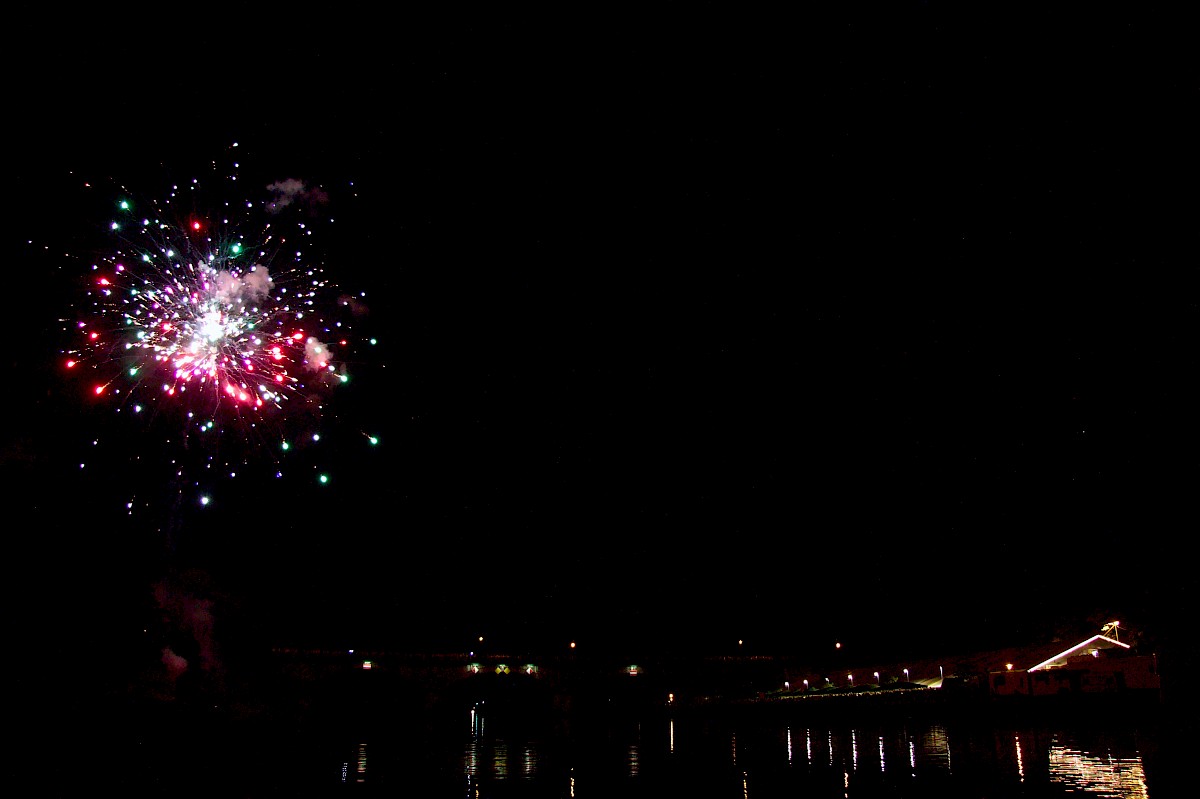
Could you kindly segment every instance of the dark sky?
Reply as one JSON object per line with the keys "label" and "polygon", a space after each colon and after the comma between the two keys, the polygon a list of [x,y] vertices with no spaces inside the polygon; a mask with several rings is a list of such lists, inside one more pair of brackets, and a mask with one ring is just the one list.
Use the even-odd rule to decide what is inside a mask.
{"label": "dark sky", "polygon": [[[13,330],[4,457],[12,545],[36,579],[13,600],[42,609],[60,652],[78,640],[114,640],[152,611],[151,587],[166,575],[213,604],[216,624],[282,643],[457,647],[481,634],[515,648],[589,639],[611,647],[692,646],[716,651],[741,637],[765,650],[807,651],[839,638],[870,646],[944,647],[949,640],[1006,642],[1120,613],[1157,632],[1190,595],[1177,552],[1195,476],[1196,276],[1187,109],[1195,103],[1195,75],[1165,20],[1127,15],[1055,20],[1004,6],[967,18],[941,3],[899,3],[883,16],[865,10],[785,19],[688,3],[638,17],[315,19],[283,13],[266,21],[206,17],[171,25],[163,43],[121,18],[16,26],[10,153],[20,207],[10,228]],[[379,430],[385,444],[367,456],[348,449],[323,495],[306,483],[243,480],[210,509],[172,508],[170,474],[135,473],[154,514],[127,515],[128,461],[116,460],[99,481],[71,470],[80,442],[116,423],[86,406],[57,368],[59,317],[71,316],[74,261],[54,260],[95,224],[66,193],[82,174],[148,182],[164,165],[179,174],[220,157],[235,140],[268,179],[294,177],[329,188],[341,246],[326,266],[344,286],[365,290],[379,347],[357,367],[354,388],[334,400],[334,428]],[[131,431],[127,447],[154,454],[157,440]]]}

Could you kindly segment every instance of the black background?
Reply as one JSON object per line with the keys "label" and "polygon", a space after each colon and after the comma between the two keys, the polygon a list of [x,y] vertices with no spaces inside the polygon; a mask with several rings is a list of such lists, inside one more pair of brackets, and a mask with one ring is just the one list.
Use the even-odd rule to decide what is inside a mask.
{"label": "black background", "polygon": [[[285,8],[250,19],[205,8],[190,16],[17,17],[9,72],[15,217],[10,228],[9,426],[4,459],[19,607],[58,654],[108,649],[156,614],[151,587],[169,574],[188,595],[212,600],[218,637],[255,643],[460,649],[482,634],[502,648],[556,648],[575,638],[613,649],[732,647],[741,638],[761,651],[820,651],[843,639],[865,650],[1008,644],[1115,618],[1165,638],[1191,600],[1184,562],[1195,460],[1195,278],[1189,114],[1196,78],[1172,20],[1097,7],[1080,17],[1007,7],[906,3],[787,18],[707,4],[661,4],[639,14],[379,16],[344,11],[325,18]],[[335,430],[378,429],[385,443],[368,456],[348,448],[327,491],[246,477],[211,508],[172,507],[170,474],[137,473],[138,494],[164,515],[127,516],[128,476],[115,466],[97,481],[71,471],[78,442],[114,423],[84,401],[58,370],[60,318],[71,316],[74,260],[56,258],[97,222],[71,199],[81,176],[142,183],[204,167],[236,141],[264,180],[295,177],[329,189],[340,245],[327,267],[342,285],[367,291],[371,330],[381,338],[336,408]],[[158,446],[131,434],[130,452]]]}

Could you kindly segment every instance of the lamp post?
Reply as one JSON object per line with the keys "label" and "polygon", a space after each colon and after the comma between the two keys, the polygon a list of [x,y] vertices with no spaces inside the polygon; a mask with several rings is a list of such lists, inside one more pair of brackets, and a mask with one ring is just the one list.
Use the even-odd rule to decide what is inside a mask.
{"label": "lamp post", "polygon": [[880,684],[880,672],[876,671],[873,673],[877,684]]}
{"label": "lamp post", "polygon": [[909,669],[905,668],[904,667],[903,672],[905,676],[905,681],[908,682],[909,680]]}
{"label": "lamp post", "polygon": [[851,673],[847,675],[847,676],[850,686],[853,687],[853,677],[852,673]]}

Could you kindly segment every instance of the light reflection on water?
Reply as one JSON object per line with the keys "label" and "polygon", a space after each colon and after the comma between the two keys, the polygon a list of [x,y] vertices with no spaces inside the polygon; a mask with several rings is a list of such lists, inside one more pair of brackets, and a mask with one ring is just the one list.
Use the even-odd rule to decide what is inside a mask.
{"label": "light reflection on water", "polygon": [[[1070,794],[1111,799],[1169,799],[1167,769],[1179,780],[1199,794],[1200,776],[1161,754],[1165,734],[1156,725],[1122,721],[988,723],[961,720],[816,721],[749,714],[733,718],[651,713],[641,718],[619,715],[517,723],[501,715],[463,709],[430,717],[400,714],[361,728],[355,720],[289,737],[250,734],[235,742],[203,730],[165,735],[154,729],[138,733],[118,753],[109,751],[88,773],[120,793],[150,783],[163,795],[180,795],[173,784],[227,797],[267,795],[240,789],[252,782],[273,784],[275,795],[320,796],[349,791],[365,796],[570,797],[577,796],[805,797],[812,799],[879,797],[980,796],[1044,799]],[[99,753],[90,737],[87,750]]]}
{"label": "light reflection on water", "polygon": [[1149,796],[1142,759],[1137,753],[1127,757],[1115,756],[1111,753],[1092,753],[1056,743],[1051,745],[1049,752],[1049,768],[1051,781],[1063,785],[1073,791],[1081,791],[1109,797],[1121,797],[1125,799],[1142,799]]}
{"label": "light reflection on water", "polygon": [[793,721],[716,721],[693,718],[658,717],[627,724],[605,722],[583,734],[541,734],[525,730],[491,730],[475,712],[462,723],[466,739],[460,744],[458,766],[469,795],[480,797],[530,795],[574,796],[577,790],[593,794],[615,791],[683,791],[706,785],[705,795],[729,796],[802,795],[818,798],[881,794],[918,796],[929,790],[988,790],[1003,795],[1027,797],[1057,796],[1065,792],[1118,799],[1152,799],[1140,744],[1154,745],[1144,732],[1119,727],[1108,733],[1036,725],[1005,728],[962,727],[934,722],[892,722],[850,725],[797,723]]}

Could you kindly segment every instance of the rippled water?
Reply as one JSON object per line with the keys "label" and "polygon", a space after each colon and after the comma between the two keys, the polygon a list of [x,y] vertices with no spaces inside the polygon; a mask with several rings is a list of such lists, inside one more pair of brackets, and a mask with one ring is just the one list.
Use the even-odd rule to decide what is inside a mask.
{"label": "rippled water", "polygon": [[345,744],[338,780],[348,789],[367,790],[373,795],[404,795],[407,790],[433,791],[424,795],[495,797],[536,796],[846,797],[855,796],[989,796],[1044,797],[1070,794],[1130,798],[1178,796],[1153,782],[1159,731],[1130,721],[985,725],[970,722],[904,721],[808,724],[784,719],[670,717],[595,721],[594,727],[534,730],[470,712],[458,727],[435,736],[381,735]]}
{"label": "rippled water", "polygon": [[721,715],[653,713],[600,715],[568,721],[524,720],[519,713],[493,714],[467,708],[419,718],[396,714],[361,725],[349,718],[315,727],[208,725],[182,720],[83,732],[66,720],[44,743],[43,786],[29,796],[80,796],[78,785],[68,788],[55,777],[56,767],[74,766],[86,786],[123,796],[299,797],[339,795],[449,797],[813,797],[1035,797],[1090,796],[1132,799],[1198,795],[1200,776],[1179,758],[1159,756],[1167,733],[1155,719],[1103,716],[997,722],[971,719],[806,720],[752,712]]}

